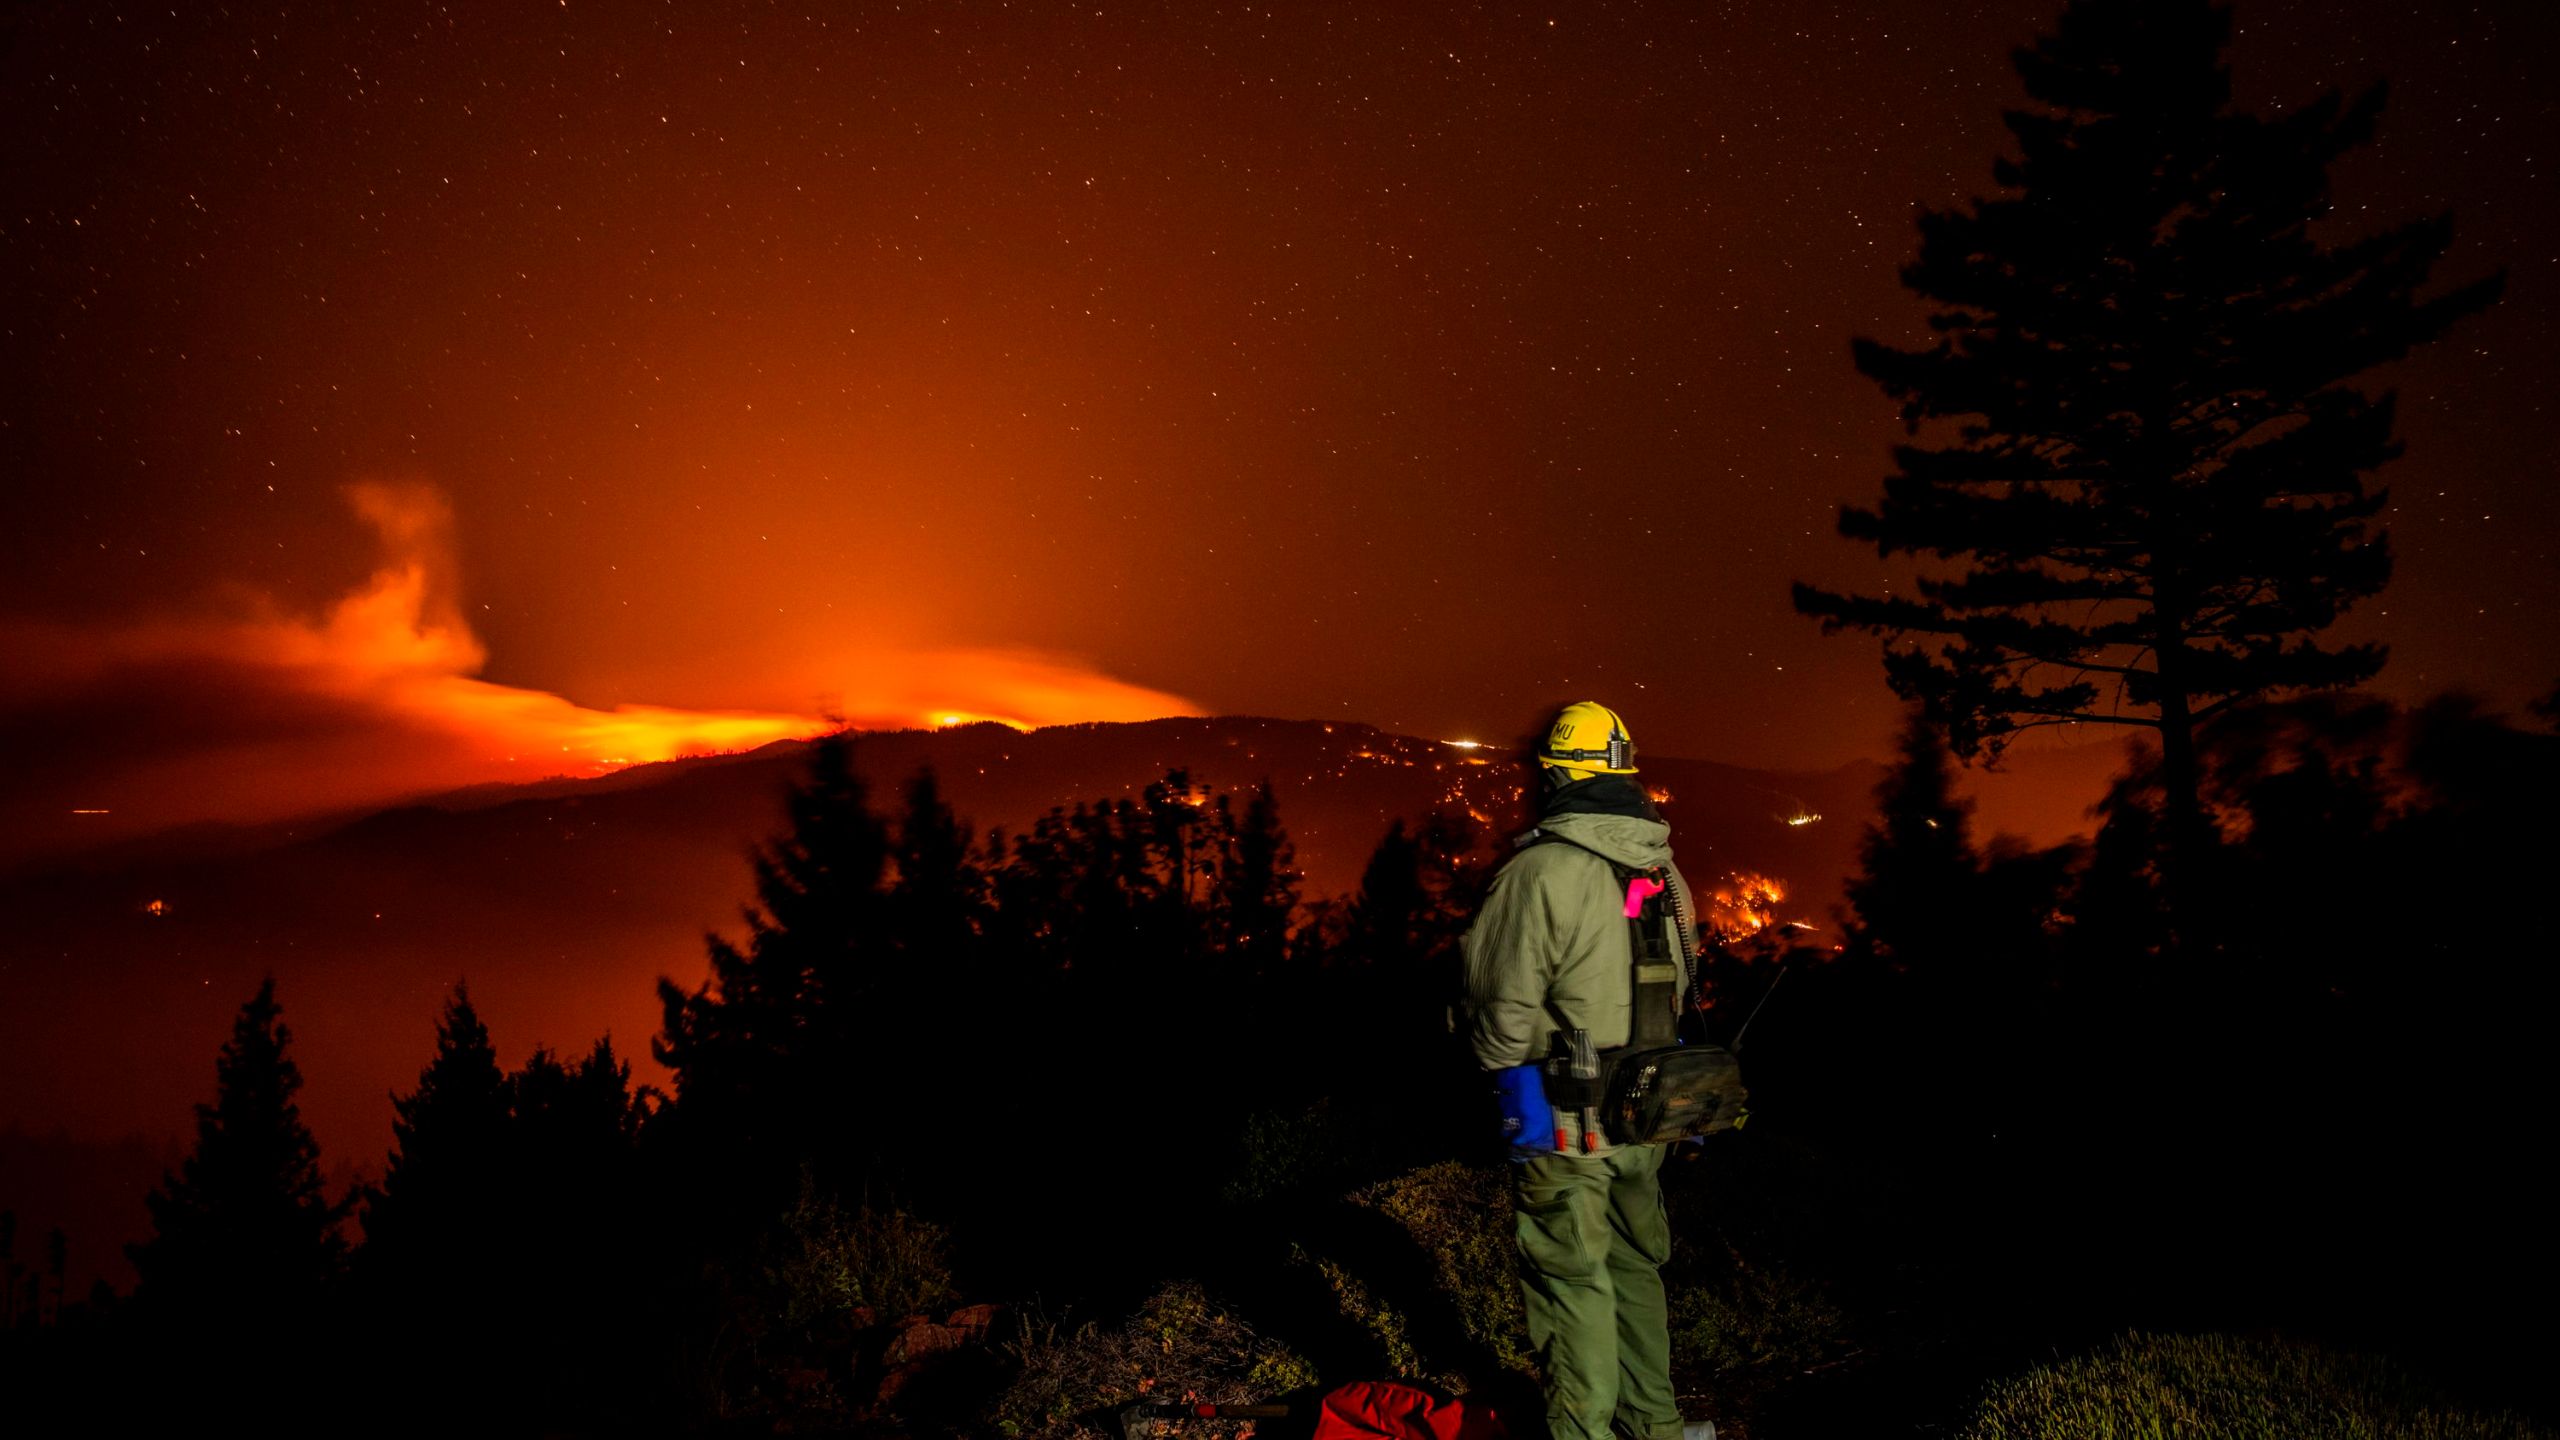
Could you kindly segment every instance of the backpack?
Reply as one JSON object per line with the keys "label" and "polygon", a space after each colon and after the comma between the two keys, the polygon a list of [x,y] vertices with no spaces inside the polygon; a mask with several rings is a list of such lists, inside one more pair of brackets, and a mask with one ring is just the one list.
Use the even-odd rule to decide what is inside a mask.
{"label": "backpack", "polygon": [[1504,1440],[1508,1433],[1500,1417],[1480,1403],[1442,1397],[1410,1384],[1392,1381],[1356,1381],[1325,1394],[1313,1428],[1313,1440]]}
{"label": "backpack", "polygon": [[[1631,1027],[1627,1045],[1592,1052],[1579,1031],[1557,1037],[1567,1053],[1546,1062],[1546,1095],[1559,1107],[1597,1112],[1609,1142],[1622,1145],[1661,1144],[1738,1129],[1747,1118],[1747,1095],[1734,1051],[1718,1045],[1683,1042],[1678,1033],[1686,971],[1694,972],[1685,902],[1666,867],[1633,868],[1565,837],[1541,830],[1531,832],[1528,843],[1566,843],[1607,862],[1625,899],[1630,945]],[[1679,953],[1674,954],[1667,933],[1679,935]]]}

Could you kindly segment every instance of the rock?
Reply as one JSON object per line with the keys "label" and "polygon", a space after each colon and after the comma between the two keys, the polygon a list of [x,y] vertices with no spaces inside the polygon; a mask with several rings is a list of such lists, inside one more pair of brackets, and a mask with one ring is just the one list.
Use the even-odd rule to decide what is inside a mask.
{"label": "rock", "polygon": [[923,1367],[917,1363],[908,1363],[889,1370],[882,1380],[875,1397],[875,1405],[887,1406],[906,1385]]}
{"label": "rock", "polygon": [[942,1324],[920,1314],[904,1318],[885,1346],[880,1359],[883,1376],[876,1393],[875,1404],[888,1405],[936,1356],[983,1344],[1000,1307],[990,1304],[966,1306],[951,1312]]}
{"label": "rock", "polygon": [[907,1325],[891,1337],[883,1355],[883,1365],[893,1370],[929,1356],[960,1348],[982,1337],[983,1328],[976,1330],[924,1321]]}

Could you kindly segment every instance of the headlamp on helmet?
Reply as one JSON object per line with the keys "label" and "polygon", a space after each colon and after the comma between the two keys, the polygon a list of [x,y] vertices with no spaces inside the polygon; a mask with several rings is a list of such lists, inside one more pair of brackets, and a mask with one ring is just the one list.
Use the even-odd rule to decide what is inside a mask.
{"label": "headlamp on helmet", "polygon": [[1596,702],[1585,701],[1566,706],[1557,716],[1543,747],[1536,754],[1542,764],[1583,775],[1636,773],[1634,745],[1622,720],[1614,711]]}

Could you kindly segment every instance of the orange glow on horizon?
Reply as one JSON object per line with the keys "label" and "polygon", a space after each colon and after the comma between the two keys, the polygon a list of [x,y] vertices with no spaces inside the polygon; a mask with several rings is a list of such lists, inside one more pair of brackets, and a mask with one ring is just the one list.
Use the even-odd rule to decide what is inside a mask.
{"label": "orange glow on horizon", "polygon": [[[329,678],[342,691],[385,699],[396,709],[490,741],[508,757],[560,755],[569,770],[590,773],[701,754],[745,751],[777,740],[809,738],[846,725],[869,729],[943,728],[988,721],[1023,731],[1045,724],[1104,719],[1145,719],[1198,712],[1179,697],[1139,689],[1059,661],[1000,651],[875,656],[861,666],[874,680],[868,695],[838,702],[843,717],[744,710],[702,710],[640,704],[591,709],[550,693],[476,679],[487,654],[451,599],[450,512],[432,490],[367,484],[351,487],[349,497],[394,554],[365,587],[336,603],[321,627],[271,622],[271,648]],[[914,692],[929,685],[970,695],[970,704],[941,703]]]}
{"label": "orange glow on horizon", "polygon": [[[752,749],[779,740],[808,738],[850,725],[862,729],[943,728],[988,721],[1019,730],[1075,721],[1148,719],[1199,712],[1186,700],[1119,682],[1057,659],[1003,651],[892,653],[869,656],[858,666],[873,683],[859,698],[833,697],[841,716],[624,704],[605,709],[587,708],[553,693],[476,679],[488,656],[454,599],[450,509],[432,489],[366,483],[349,487],[350,502],[377,531],[390,555],[364,587],[338,601],[319,625],[277,617],[239,635],[244,650],[278,657],[352,700],[368,700],[430,724],[476,737],[512,767],[526,757],[557,755],[565,772],[601,773],[630,765]],[[928,686],[968,696],[962,705],[916,693]]]}
{"label": "orange glow on horizon", "polygon": [[[804,712],[627,703],[595,708],[550,691],[481,678],[489,653],[463,613],[450,506],[429,486],[368,483],[347,487],[348,501],[378,536],[383,556],[367,578],[316,614],[293,612],[265,594],[238,592],[223,612],[157,617],[110,629],[16,625],[0,631],[0,657],[35,693],[129,695],[224,719],[204,746],[136,758],[107,787],[113,806],[64,808],[79,816],[115,816],[125,832],[205,820],[246,823],[409,797],[476,784],[599,775],[630,766],[747,749],[842,730],[934,729],[990,721],[1021,731],[1058,723],[1141,720],[1201,713],[1184,698],[1117,680],[1074,658],[1006,648],[881,648],[857,633],[816,668],[842,685]],[[267,714],[284,716],[272,733],[255,728]],[[740,674],[741,689],[768,676]]]}

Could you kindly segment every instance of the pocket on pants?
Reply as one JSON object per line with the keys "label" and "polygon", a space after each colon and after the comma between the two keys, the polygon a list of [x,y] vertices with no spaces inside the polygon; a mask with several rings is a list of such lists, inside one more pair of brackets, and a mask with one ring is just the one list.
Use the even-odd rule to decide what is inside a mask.
{"label": "pocket on pants", "polygon": [[1626,1244],[1647,1263],[1658,1268],[1668,1261],[1672,1247],[1672,1236],[1657,1173],[1650,1167],[1620,1178],[1611,1190],[1611,1223]]}
{"label": "pocket on pants", "polygon": [[1604,1269],[1610,1241],[1595,1195],[1579,1193],[1575,1187],[1524,1187],[1515,1200],[1515,1238],[1522,1261],[1539,1274],[1568,1279],[1594,1278]]}

